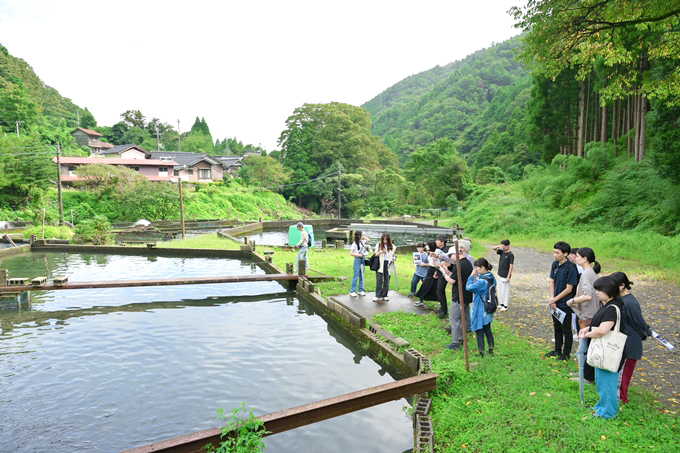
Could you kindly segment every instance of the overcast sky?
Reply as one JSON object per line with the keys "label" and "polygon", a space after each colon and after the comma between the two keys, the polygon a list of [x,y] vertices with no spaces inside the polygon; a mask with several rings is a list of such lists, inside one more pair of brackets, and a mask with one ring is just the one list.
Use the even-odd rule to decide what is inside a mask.
{"label": "overcast sky", "polygon": [[205,117],[214,139],[230,137],[265,147],[269,151],[277,148],[277,140],[293,110],[305,103],[343,102],[359,106],[406,77],[463,58],[477,50],[519,34],[507,12],[512,6],[525,4],[525,0],[371,1],[278,0],[274,1],[156,1],[0,0],[0,41],[12,55],[26,60],[42,80],[81,107],[88,107],[100,125],[114,125],[125,110],[138,109],[150,120],[153,116],[176,127],[179,118],[181,131],[189,130],[196,116]]}

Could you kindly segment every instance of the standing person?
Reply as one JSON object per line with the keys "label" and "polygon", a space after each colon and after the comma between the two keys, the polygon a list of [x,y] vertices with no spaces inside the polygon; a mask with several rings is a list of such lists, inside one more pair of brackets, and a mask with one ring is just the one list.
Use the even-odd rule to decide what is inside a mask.
{"label": "standing person", "polygon": [[[307,261],[307,257],[309,245],[309,236],[308,232],[304,229],[304,225],[301,221],[297,223],[297,228],[300,232],[301,237],[299,243],[295,246],[299,248],[295,266],[297,272],[299,260],[303,260]],[[307,263],[307,270],[309,267]]]}
{"label": "standing person", "polygon": [[417,288],[418,283],[426,277],[429,266],[428,255],[425,251],[425,245],[422,241],[416,244],[417,251],[419,255],[419,258],[415,264],[415,270],[412,278],[409,296],[413,296],[416,294]]}
{"label": "standing person", "polygon": [[560,241],[554,245],[553,254],[555,261],[552,263],[550,275],[550,289],[548,303],[553,310],[558,308],[566,314],[561,322],[557,317],[552,316],[553,320],[555,341],[555,349],[545,354],[546,357],[556,357],[560,360],[565,361],[570,357],[573,340],[571,327],[573,310],[565,303],[575,296],[575,289],[578,282],[578,274],[575,265],[567,259],[571,250],[568,243]]}
{"label": "standing person", "polygon": [[475,258],[470,254],[471,246],[471,239],[469,238],[464,238],[459,241],[459,248],[460,248],[464,249],[464,253],[463,257],[467,259],[474,268],[474,266]]}
{"label": "standing person", "polygon": [[570,253],[569,256],[569,260],[573,263],[575,264],[579,274],[579,278],[583,273],[584,269],[576,262],[576,255],[579,249],[580,248],[572,248]]}
{"label": "standing person", "polygon": [[[433,264],[434,260],[430,257],[428,257],[429,266],[425,277],[420,287],[415,295],[419,299],[413,306],[420,307],[425,306],[424,300],[433,301],[437,300],[436,292],[437,284],[437,279],[436,268]],[[428,242],[425,247],[425,251],[428,252],[436,249],[436,244],[433,242]]]}
{"label": "standing person", "polygon": [[[448,306],[446,294],[446,288],[447,282],[443,275],[441,268],[436,268],[437,282],[437,287],[436,291],[437,299],[440,305],[439,310],[435,312],[440,319],[448,317]],[[439,254],[446,254],[449,250],[449,246],[446,245],[447,238],[445,234],[441,234],[436,237],[435,242],[437,249],[437,251],[429,253],[439,258]],[[444,268],[448,267],[449,263],[443,262]]]}
{"label": "standing person", "polygon": [[499,299],[500,311],[507,311],[509,301],[510,283],[514,267],[514,255],[510,249],[510,242],[507,238],[501,241],[500,245],[493,246],[492,248],[499,256],[500,254],[498,272],[499,280],[497,289]]}
{"label": "standing person", "polygon": [[[575,312],[579,319],[579,330],[586,327],[590,326],[593,317],[599,309],[601,305],[593,285],[598,278],[601,269],[600,264],[596,261],[594,251],[586,246],[578,249],[574,257],[572,262],[583,269],[577,288],[575,297],[567,301],[567,305]],[[593,367],[587,364],[584,359],[587,352],[588,341],[580,339],[577,354],[581,354],[579,361],[579,366],[583,362],[584,379],[591,382],[594,381],[595,372]],[[578,378],[571,378],[577,381]]]}
{"label": "standing person", "polygon": [[495,284],[495,279],[490,271],[493,266],[484,258],[478,258],[474,264],[474,269],[467,280],[466,289],[474,294],[473,298],[470,323],[471,329],[476,333],[478,350],[478,356],[484,357],[484,337],[486,337],[488,344],[490,357],[494,355],[494,338],[491,329],[491,324],[493,321],[493,314],[487,313],[484,308],[484,300],[486,300],[487,294],[489,287],[489,280]]}
{"label": "standing person", "polygon": [[639,303],[636,299],[630,292],[632,282],[630,282],[626,274],[622,272],[616,272],[610,275],[619,286],[621,296],[624,304],[627,340],[625,345],[624,352],[626,358],[623,369],[619,376],[619,399],[622,404],[628,403],[628,389],[637,361],[641,359],[643,350],[642,341],[651,335],[651,329],[642,316],[641,309]]}
{"label": "standing person", "polygon": [[380,240],[376,245],[376,253],[379,257],[380,267],[376,273],[376,294],[372,301],[387,301],[389,300],[388,296],[390,276],[393,272],[393,268],[392,264],[396,258],[396,247],[392,243],[391,238],[389,233],[382,233]]}
{"label": "standing person", "polygon": [[[585,327],[579,331],[579,338],[585,339],[600,338],[615,328],[617,313],[613,306],[618,306],[621,316],[621,332],[625,332],[625,324],[624,303],[620,295],[619,286],[615,279],[610,276],[597,278],[594,285],[598,299],[604,304],[595,314],[589,327]],[[594,417],[613,418],[618,414],[618,373],[598,368],[595,368],[595,376],[596,388],[600,398],[595,407]],[[625,360],[625,351],[621,358],[620,370]]]}
{"label": "standing person", "polygon": [[362,239],[362,231],[356,231],[354,235],[354,240],[350,248],[350,255],[354,257],[353,270],[353,277],[351,282],[350,297],[357,297],[357,281],[358,283],[358,295],[363,296],[365,295],[364,288],[364,259],[367,253],[365,242]]}
{"label": "standing person", "polygon": [[[452,299],[449,314],[451,339],[451,343],[443,347],[452,350],[461,350],[463,340],[462,319],[460,305],[460,295],[457,270],[455,264],[450,271],[443,274],[448,283],[452,285]],[[462,243],[463,241],[459,241],[459,250],[461,277],[461,282],[466,282],[473,271],[473,266],[468,260],[464,258],[464,249]],[[470,329],[470,305],[473,299],[473,294],[463,284],[463,299],[467,328]]]}

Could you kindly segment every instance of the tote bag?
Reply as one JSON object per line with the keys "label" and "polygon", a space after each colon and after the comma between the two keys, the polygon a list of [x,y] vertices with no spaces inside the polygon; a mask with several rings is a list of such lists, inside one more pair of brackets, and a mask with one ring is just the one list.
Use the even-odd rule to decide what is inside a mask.
{"label": "tote bag", "polygon": [[591,339],[587,354],[587,363],[593,367],[606,370],[612,372],[618,372],[627,337],[628,336],[620,332],[620,311],[618,306],[612,305],[616,310],[617,316],[616,327],[600,338]]}

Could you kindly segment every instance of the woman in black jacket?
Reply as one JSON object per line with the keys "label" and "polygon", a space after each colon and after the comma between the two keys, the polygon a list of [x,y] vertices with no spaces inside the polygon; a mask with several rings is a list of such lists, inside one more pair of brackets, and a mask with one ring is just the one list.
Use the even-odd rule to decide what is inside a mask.
{"label": "woman in black jacket", "polygon": [[651,329],[642,316],[641,309],[639,303],[629,290],[633,284],[624,272],[615,272],[611,276],[619,285],[625,308],[626,333],[627,337],[624,352],[626,359],[619,381],[619,399],[622,404],[628,403],[628,389],[637,361],[641,359],[643,350],[642,341],[651,335]]}

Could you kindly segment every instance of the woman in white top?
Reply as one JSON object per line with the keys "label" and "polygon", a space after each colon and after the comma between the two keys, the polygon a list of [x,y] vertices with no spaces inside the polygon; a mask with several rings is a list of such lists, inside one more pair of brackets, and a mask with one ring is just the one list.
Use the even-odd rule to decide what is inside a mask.
{"label": "woman in white top", "polygon": [[362,238],[362,231],[356,231],[354,235],[354,240],[352,243],[350,250],[350,255],[354,257],[353,270],[353,276],[351,284],[350,296],[355,297],[357,296],[357,281],[358,283],[358,295],[363,296],[365,295],[364,288],[364,259],[367,253],[366,245]]}
{"label": "woman in white top", "polygon": [[376,255],[378,255],[380,263],[380,267],[376,273],[376,294],[373,300],[377,301],[381,300],[385,301],[389,301],[388,295],[390,276],[393,272],[394,267],[392,264],[396,258],[396,247],[392,243],[391,238],[389,233],[383,233],[380,238],[380,242],[376,244]]}
{"label": "woman in white top", "polygon": [[[593,286],[598,277],[601,269],[600,265],[595,259],[594,251],[590,248],[586,247],[578,248],[574,259],[574,263],[583,269],[577,288],[576,297],[567,301],[567,305],[574,310],[579,319],[579,330],[590,326],[593,317],[601,307],[600,302],[596,294],[596,290]],[[585,355],[587,351],[588,340],[580,339],[578,353],[583,355],[579,359],[579,365],[583,365],[584,379],[591,382],[595,379],[595,369],[585,362]],[[578,380],[574,376],[573,380]]]}

